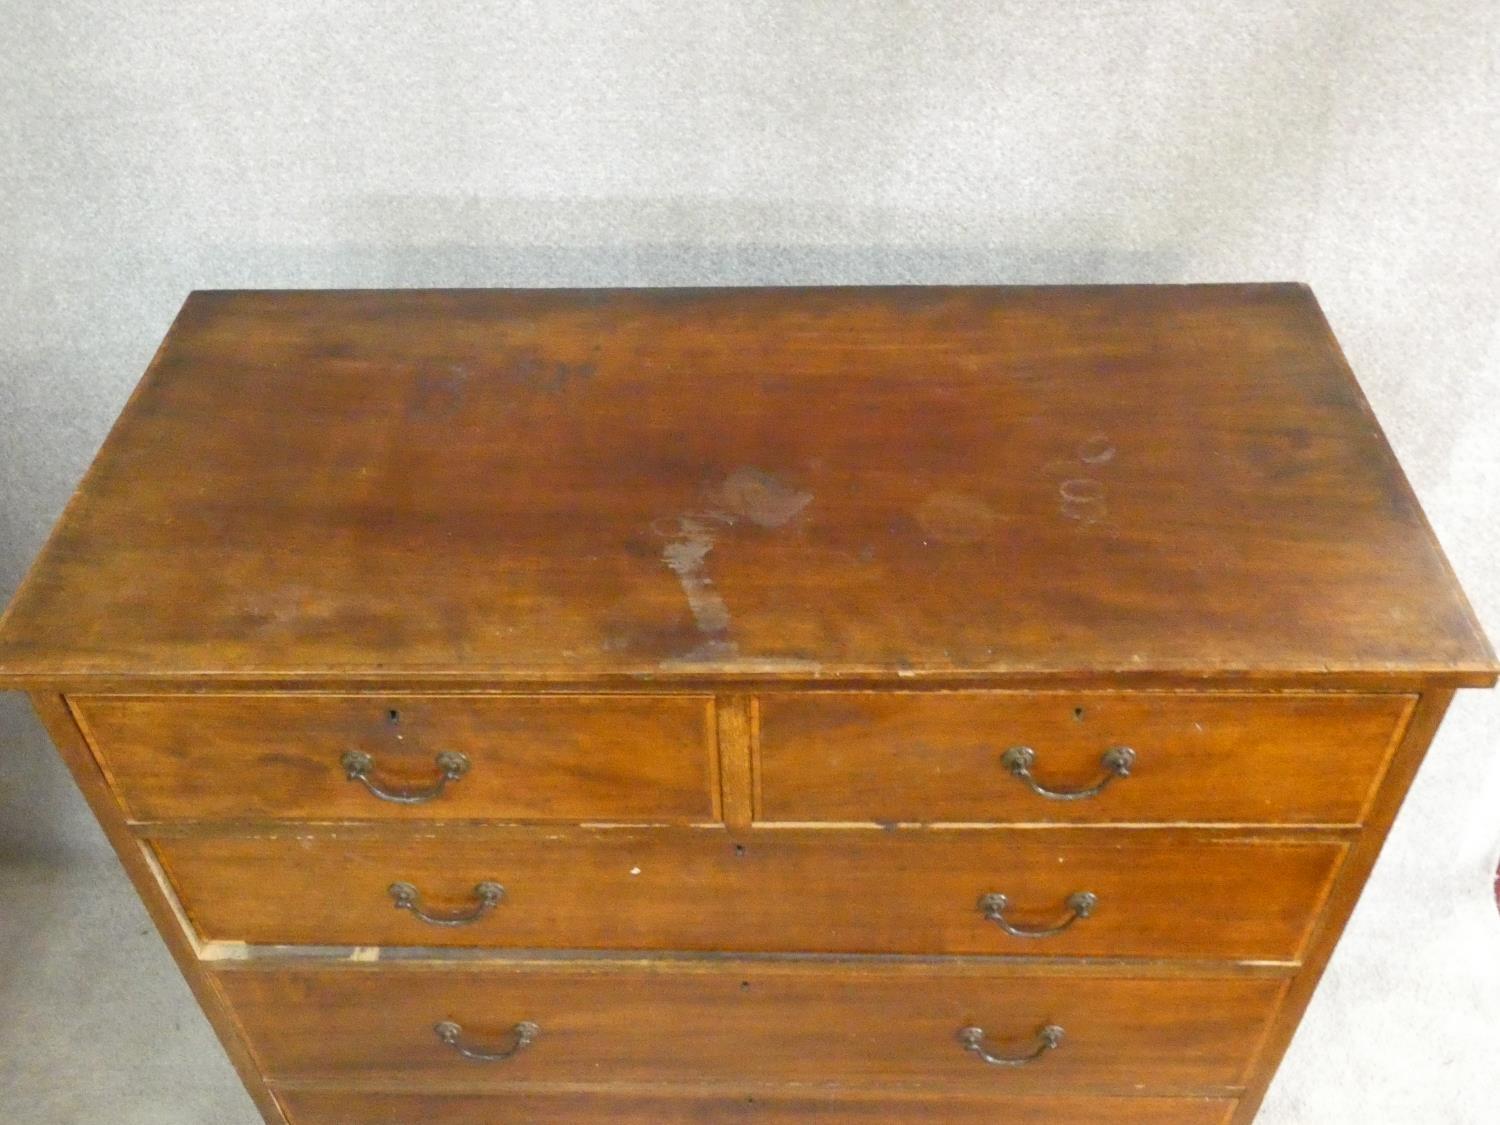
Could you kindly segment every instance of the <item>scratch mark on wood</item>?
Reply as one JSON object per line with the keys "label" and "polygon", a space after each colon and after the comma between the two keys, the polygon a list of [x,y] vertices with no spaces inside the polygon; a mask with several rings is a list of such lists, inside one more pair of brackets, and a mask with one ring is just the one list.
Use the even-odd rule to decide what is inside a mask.
{"label": "scratch mark on wood", "polygon": [[707,646],[700,646],[681,656],[670,657],[660,662],[662,670],[692,669],[706,663],[714,663],[716,672],[727,672],[748,674],[797,672],[816,675],[821,673],[823,666],[821,662],[807,658],[794,656],[782,657],[774,656],[762,657],[738,655],[737,645],[729,644],[726,651],[709,651]]}

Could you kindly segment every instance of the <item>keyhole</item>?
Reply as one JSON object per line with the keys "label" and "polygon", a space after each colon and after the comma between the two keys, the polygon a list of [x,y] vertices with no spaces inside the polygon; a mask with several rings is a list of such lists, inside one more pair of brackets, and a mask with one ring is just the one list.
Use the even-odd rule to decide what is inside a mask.
{"label": "keyhole", "polygon": [[394,709],[390,709],[387,713],[387,718],[389,723],[394,726],[400,724],[400,715],[398,710]]}
{"label": "keyhole", "polygon": [[1085,709],[1082,707],[1075,707],[1073,710],[1073,717],[1075,721],[1083,721],[1085,714]]}

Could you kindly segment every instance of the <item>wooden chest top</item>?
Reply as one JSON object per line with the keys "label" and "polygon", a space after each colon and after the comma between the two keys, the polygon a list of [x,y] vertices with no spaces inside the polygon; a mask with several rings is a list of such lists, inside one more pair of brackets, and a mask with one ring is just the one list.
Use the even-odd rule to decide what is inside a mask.
{"label": "wooden chest top", "polygon": [[0,682],[18,685],[80,681],[356,682],[395,676],[506,682],[662,679],[831,680],[1314,681],[1337,685],[1378,677],[1458,685],[1493,683],[1496,663],[1309,289],[1280,284],[1170,287],[258,292],[194,292],[0,626]]}

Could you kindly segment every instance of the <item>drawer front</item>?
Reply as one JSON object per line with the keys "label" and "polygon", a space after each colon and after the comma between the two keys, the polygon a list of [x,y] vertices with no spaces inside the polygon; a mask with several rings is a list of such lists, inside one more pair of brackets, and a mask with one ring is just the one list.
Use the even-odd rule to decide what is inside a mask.
{"label": "drawer front", "polygon": [[716,818],[715,745],[711,696],[269,695],[155,697],[74,696],[71,702],[130,816],[140,820],[268,818],[306,819],[465,818],[532,820],[708,821]]}
{"label": "drawer front", "polygon": [[597,1093],[524,1093],[481,1095],[442,1093],[374,1093],[340,1089],[293,1089],[279,1092],[279,1100],[294,1125],[496,1125],[509,1122],[532,1125],[735,1125],[754,1122],[758,1125],[870,1125],[899,1122],[942,1122],[948,1125],[1099,1125],[1223,1125],[1236,1105],[1229,1099],[1089,1096],[945,1097],[922,1096],[813,1098],[758,1094],[737,1096],[662,1096]]}
{"label": "drawer front", "polygon": [[[459,969],[440,965],[226,970],[218,978],[269,1077],[346,1081],[375,1078],[398,1083],[506,1088],[518,1083],[796,1083],[827,1087],[928,1087],[989,1093],[1234,1093],[1284,982],[1262,977],[1131,979],[1093,975],[999,974],[892,965],[862,968],[761,963],[639,966],[554,964]],[[1036,1054],[1025,1066],[990,1065],[964,1044],[965,1028],[980,1028],[978,1047],[1000,1059]],[[512,1057],[481,1063],[461,1056],[461,1049]],[[1054,1049],[1042,1049],[1044,1028],[1062,1029]],[[535,1028],[527,1045],[516,1032],[525,1023]]]}
{"label": "drawer front", "polygon": [[[1358,824],[1415,697],[1402,695],[1271,695],[932,693],[839,693],[765,696],[758,701],[757,818],[767,821],[1093,823]],[[1038,788],[1075,799],[1057,799],[1038,792]],[[1029,751],[1018,760],[1012,748]]]}
{"label": "drawer front", "polygon": [[[159,839],[154,847],[190,918],[205,939],[277,944],[456,946],[522,948],[715,950],[1168,958],[1292,961],[1298,958],[1344,848],[1342,843],[1198,839],[1128,831],[1077,833],[1065,844],[1033,831],[938,830],[926,832],[767,830],[735,838],[716,830],[513,830],[476,834],[414,835],[397,840],[348,835]],[[477,915],[469,924],[440,926],[396,906],[394,884],[406,884],[422,909],[434,915]],[[487,882],[503,887],[503,899],[488,908],[476,889]],[[1016,936],[1004,929],[1049,930],[1087,912],[1051,937]],[[1070,898],[1083,893],[1095,896],[1091,911]],[[1006,896],[997,913],[987,895]]]}

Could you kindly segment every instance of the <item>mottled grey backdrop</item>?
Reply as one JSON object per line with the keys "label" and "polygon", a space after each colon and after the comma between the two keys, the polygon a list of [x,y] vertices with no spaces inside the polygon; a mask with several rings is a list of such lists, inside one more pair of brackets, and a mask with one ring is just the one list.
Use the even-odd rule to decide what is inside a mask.
{"label": "mottled grey backdrop", "polygon": [[[558,2],[8,2],[0,9],[0,598],[13,590],[186,292],[195,287],[940,282],[1311,281],[1490,633],[1500,628],[1500,6],[1489,0],[1085,0]],[[1472,693],[1458,702],[1264,1116],[1272,1122],[1482,1122],[1500,1101],[1500,930],[1485,891],[1500,839],[1500,702]],[[57,869],[98,869],[101,887],[117,889],[102,840],[18,697],[0,698],[0,858],[42,888]],[[208,1071],[210,1103],[250,1120],[224,1068]],[[89,1120],[60,1077],[39,1120]],[[159,1040],[137,1060],[97,1058],[95,1068],[174,1063]],[[184,988],[153,1016],[197,1027]],[[23,995],[45,1023],[59,997],[40,985]],[[125,986],[95,1018],[120,1020],[138,991]],[[111,1104],[118,1116],[154,1091],[144,1079]],[[45,1078],[11,1059],[9,1078],[34,1091]],[[121,927],[141,920],[122,897]],[[165,1121],[167,1101],[138,1119]]]}

